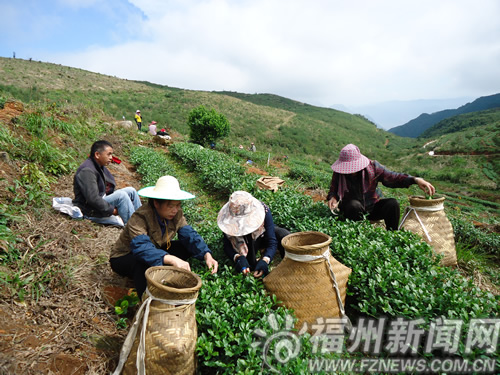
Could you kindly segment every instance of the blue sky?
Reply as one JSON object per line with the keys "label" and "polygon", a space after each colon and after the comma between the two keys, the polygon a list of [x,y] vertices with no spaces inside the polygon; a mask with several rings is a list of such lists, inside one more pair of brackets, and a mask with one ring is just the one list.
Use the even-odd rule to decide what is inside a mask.
{"label": "blue sky", "polygon": [[144,80],[181,88],[201,90],[228,90],[249,93],[272,93],[316,105],[329,106],[340,104],[350,107],[358,107],[386,101],[408,101],[422,99],[475,98],[500,92],[500,0],[194,0],[0,0],[2,19],[0,43],[0,56],[22,58],[61,64],[128,79]]}

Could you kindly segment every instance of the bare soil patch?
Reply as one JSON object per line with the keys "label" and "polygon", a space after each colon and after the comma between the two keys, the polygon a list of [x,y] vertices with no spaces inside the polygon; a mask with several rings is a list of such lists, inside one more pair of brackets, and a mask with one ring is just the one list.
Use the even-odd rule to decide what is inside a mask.
{"label": "bare soil patch", "polygon": [[[29,295],[23,303],[11,290],[1,290],[0,315],[0,373],[39,374],[59,374],[110,373],[116,365],[122,343],[127,331],[117,329],[113,305],[120,298],[133,286],[130,280],[124,279],[111,271],[108,261],[110,248],[119,236],[121,229],[98,225],[86,220],[76,221],[65,215],[49,209],[39,213],[26,213],[22,222],[12,225],[11,230],[18,235],[20,242],[16,245],[21,254],[25,254],[25,265],[20,272],[51,275],[48,285],[37,301]],[[129,186],[140,187],[138,178],[128,162],[123,160],[121,164],[111,164],[109,168],[117,180],[118,188]],[[53,187],[53,196],[73,197],[73,176],[68,175],[61,178]],[[15,174],[15,169],[5,171],[12,179]]]}

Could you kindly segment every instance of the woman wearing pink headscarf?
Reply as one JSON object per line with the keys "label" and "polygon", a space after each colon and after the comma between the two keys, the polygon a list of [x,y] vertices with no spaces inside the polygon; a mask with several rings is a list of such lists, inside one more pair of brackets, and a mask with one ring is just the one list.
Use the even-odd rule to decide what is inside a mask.
{"label": "woman wearing pink headscarf", "polygon": [[342,213],[345,218],[356,221],[362,220],[365,214],[369,220],[384,220],[388,230],[396,230],[399,224],[400,212],[398,200],[391,198],[382,198],[382,192],[376,187],[380,181],[384,186],[392,188],[406,188],[413,184],[417,184],[425,192],[432,196],[435,192],[433,185],[421,178],[411,176],[407,174],[392,172],[375,160],[371,160],[361,154],[359,148],[352,144],[348,144],[341,150],[338,160],[331,166],[333,173],[329,192],[327,198],[329,208],[333,211],[337,209]]}

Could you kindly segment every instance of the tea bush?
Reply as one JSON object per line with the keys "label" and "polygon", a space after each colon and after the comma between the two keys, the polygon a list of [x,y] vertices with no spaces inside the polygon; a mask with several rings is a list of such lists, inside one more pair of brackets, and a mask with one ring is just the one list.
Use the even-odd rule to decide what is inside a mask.
{"label": "tea bush", "polygon": [[[228,266],[222,266],[218,273],[214,275],[201,271],[203,282],[196,305],[196,315],[199,332],[197,346],[197,353],[201,374],[217,373],[226,374],[261,374],[263,369],[263,345],[253,345],[259,338],[254,335],[254,331],[258,330],[266,334],[264,340],[274,334],[275,330],[268,319],[272,313],[280,328],[286,328],[286,317],[292,313],[285,308],[277,307],[276,299],[267,295],[264,290],[261,281],[251,277],[246,277],[235,273]],[[309,340],[310,336],[306,334],[299,337],[301,351],[298,356],[285,364],[273,363],[280,373],[289,374],[303,374],[308,373],[308,360],[318,356],[312,352]]]}
{"label": "tea bush", "polygon": [[452,217],[450,220],[453,226],[456,241],[474,248],[483,253],[489,254],[493,254],[500,258],[500,234],[488,232],[475,227],[471,222],[457,218]]}
{"label": "tea bush", "polygon": [[[431,248],[417,236],[407,231],[389,232],[362,222],[338,221],[323,203],[314,203],[310,197],[289,188],[283,188],[274,193],[256,188],[253,177],[245,178],[239,165],[222,154],[190,144],[175,144],[172,148],[173,155],[194,169],[202,182],[212,187],[215,183],[214,178],[221,178],[225,184],[219,184],[213,191],[231,192],[235,188],[245,189],[270,206],[276,224],[287,228],[293,232],[314,230],[325,233],[332,237],[331,249],[334,257],[353,270],[348,285],[348,301],[353,320],[357,316],[387,317],[412,319],[423,318],[423,328],[428,329],[431,322],[440,317],[463,320],[465,330],[472,318],[497,317],[500,311],[499,298],[480,290],[456,271],[439,265],[440,258],[433,255]],[[262,360],[262,352],[251,346],[252,341],[251,332],[259,327],[269,335],[273,332],[264,319],[275,309],[276,300],[265,295],[262,285],[258,280],[234,274],[222,252],[222,235],[216,224],[214,212],[198,230],[217,257],[221,257],[221,266],[218,275],[209,275],[197,261],[192,268],[203,275],[204,282],[197,305],[199,335],[197,351],[202,373],[210,373],[216,368],[222,373],[259,373]],[[307,359],[314,357],[309,339],[306,334],[300,338],[302,349],[298,357],[282,366],[283,373],[307,373]],[[226,173],[231,170],[237,176],[228,182],[215,172],[219,169]],[[468,357],[477,357],[485,354],[484,350],[477,349]],[[277,309],[278,316],[283,320],[287,310]],[[463,345],[459,349],[458,355],[466,356]],[[186,210],[188,214],[196,208],[188,206]]]}
{"label": "tea bush", "polygon": [[[196,304],[198,331],[197,353],[200,373],[212,373],[231,374],[235,373],[258,374],[262,372],[263,346],[253,347],[252,345],[256,340],[253,331],[258,329],[269,337],[277,327],[273,328],[268,320],[269,315],[273,313],[279,327],[284,328],[286,316],[292,317],[293,313],[284,308],[276,307],[276,300],[264,292],[261,281],[251,277],[245,277],[234,272],[222,249],[222,233],[216,225],[216,212],[210,219],[206,218],[194,226],[212,251],[219,264],[219,272],[212,276],[200,262],[190,260],[192,270],[202,276],[203,284]],[[166,156],[160,152],[145,148],[134,148],[131,154],[131,159],[145,180],[154,181],[167,172],[165,167],[150,167],[150,165],[168,165]],[[297,358],[284,364],[276,363],[276,368],[285,373],[307,373],[308,360],[317,356],[312,352],[308,334],[298,338],[302,350]],[[183,205],[184,214],[189,218],[198,217],[196,206],[186,201]],[[168,173],[173,172],[169,168]]]}
{"label": "tea bush", "polygon": [[170,148],[171,152],[191,169],[197,172],[199,179],[214,192],[228,195],[234,191],[240,190],[245,183],[245,169],[240,165],[234,162],[231,158],[224,154],[216,151],[203,148],[198,145],[189,143],[175,143]]}
{"label": "tea bush", "polygon": [[[360,313],[375,317],[385,316],[402,317],[409,319],[423,318],[427,324],[441,315],[451,319],[461,319],[466,327],[472,318],[498,317],[500,310],[500,297],[480,290],[453,268],[439,266],[439,257],[434,256],[430,247],[418,237],[412,233],[405,231],[392,232],[373,227],[365,222],[343,222],[333,218],[323,203],[313,203],[311,199],[293,191],[282,189],[276,193],[254,192],[257,197],[270,205],[276,224],[289,228],[292,232],[312,230],[322,232],[332,236],[331,248],[334,257],[352,269],[348,285],[348,293],[351,297],[351,307]],[[477,351],[474,355],[481,355],[481,351]],[[459,354],[464,355],[462,347]]]}
{"label": "tea bush", "polygon": [[142,181],[145,186],[150,186],[155,185],[159,177],[167,175],[174,175],[175,177],[174,168],[170,165],[170,161],[164,154],[149,148],[143,147],[136,147],[131,150],[130,157],[130,161],[137,166],[137,172],[142,175]]}
{"label": "tea bush", "polygon": [[290,167],[287,177],[294,179],[303,183],[308,188],[317,188],[328,189],[330,184],[331,178],[331,172],[326,172],[320,171],[316,169],[311,166],[303,166],[295,164]]}

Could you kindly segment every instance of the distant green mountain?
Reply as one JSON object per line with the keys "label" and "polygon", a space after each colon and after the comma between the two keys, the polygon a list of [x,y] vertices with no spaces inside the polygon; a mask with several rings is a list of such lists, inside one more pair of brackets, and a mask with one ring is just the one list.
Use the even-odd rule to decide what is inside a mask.
{"label": "distant green mountain", "polygon": [[437,137],[445,134],[454,133],[467,129],[489,125],[493,125],[496,127],[500,127],[500,108],[497,107],[492,109],[458,115],[441,121],[425,131],[420,136],[420,138],[426,138]]}
{"label": "distant green mountain", "polygon": [[430,114],[423,114],[403,125],[392,128],[388,131],[390,132],[403,137],[418,138],[428,129],[432,127],[441,121],[455,116],[467,113],[481,111],[493,108],[497,108],[500,107],[500,94],[496,94],[489,96],[481,97],[470,103],[464,105],[456,109],[450,109],[437,112]]}

